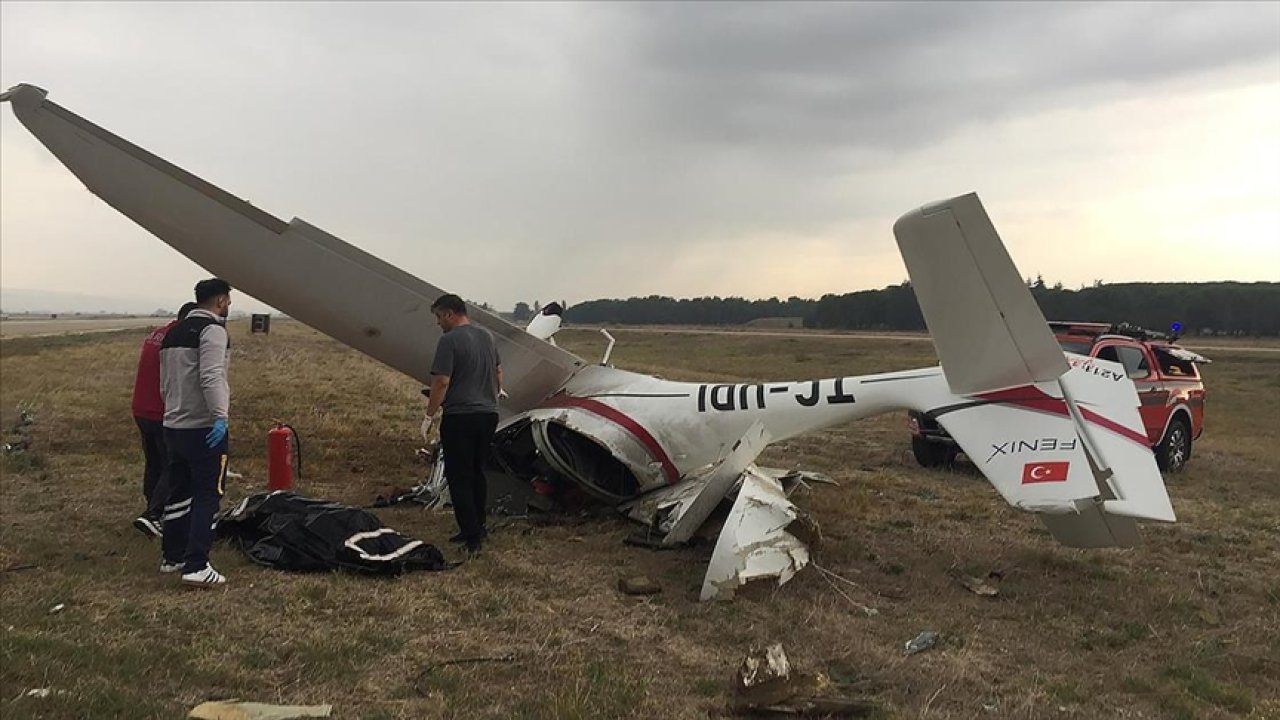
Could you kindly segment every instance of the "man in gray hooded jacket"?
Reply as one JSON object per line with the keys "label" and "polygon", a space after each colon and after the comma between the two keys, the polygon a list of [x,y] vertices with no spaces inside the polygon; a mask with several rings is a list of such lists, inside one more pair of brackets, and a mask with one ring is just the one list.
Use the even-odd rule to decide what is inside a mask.
{"label": "man in gray hooded jacket", "polygon": [[230,396],[227,374],[229,339],[224,325],[231,301],[229,284],[216,277],[199,282],[194,288],[197,307],[167,333],[160,349],[161,391],[164,402],[164,434],[169,456],[170,497],[164,508],[161,573],[181,572],[183,583],[201,588],[225,584],[226,578],[211,567],[208,557],[213,538],[212,524],[224,489],[228,452],[228,420]]}

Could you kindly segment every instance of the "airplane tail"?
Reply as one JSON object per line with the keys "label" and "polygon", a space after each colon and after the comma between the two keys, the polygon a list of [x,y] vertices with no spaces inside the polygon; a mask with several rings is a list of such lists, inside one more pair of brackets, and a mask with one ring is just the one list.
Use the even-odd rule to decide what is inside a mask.
{"label": "airplane tail", "polygon": [[1174,522],[1174,513],[1145,434],[1135,387],[1120,364],[1063,353],[975,193],[925,206],[900,218],[893,228],[953,397],[923,411],[942,425],[1011,505],[1040,514],[1050,531],[1063,543],[1074,547],[1127,546],[1137,543],[1136,518]]}

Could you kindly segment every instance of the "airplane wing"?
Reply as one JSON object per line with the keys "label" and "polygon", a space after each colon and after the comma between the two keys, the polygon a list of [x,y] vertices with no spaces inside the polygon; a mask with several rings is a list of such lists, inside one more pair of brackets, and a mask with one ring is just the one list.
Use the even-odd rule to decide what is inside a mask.
{"label": "airplane wing", "polygon": [[[20,84],[0,97],[10,102],[18,119],[94,194],[212,274],[298,320],[424,383],[429,383],[429,364],[441,333],[429,309],[432,302],[445,292],[301,220],[283,221],[47,100],[44,89]],[[509,397],[502,402],[504,415],[534,408],[585,364],[579,357],[533,336],[472,304],[468,310],[473,322],[491,331],[497,342]]]}

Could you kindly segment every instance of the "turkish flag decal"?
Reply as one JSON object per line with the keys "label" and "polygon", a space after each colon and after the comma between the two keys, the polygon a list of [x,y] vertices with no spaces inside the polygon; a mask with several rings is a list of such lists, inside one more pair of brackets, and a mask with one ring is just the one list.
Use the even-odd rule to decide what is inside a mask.
{"label": "turkish flag decal", "polygon": [[1025,465],[1022,477],[1022,484],[1028,484],[1048,482],[1065,482],[1068,478],[1069,462],[1065,461],[1058,462],[1045,462],[1029,463]]}

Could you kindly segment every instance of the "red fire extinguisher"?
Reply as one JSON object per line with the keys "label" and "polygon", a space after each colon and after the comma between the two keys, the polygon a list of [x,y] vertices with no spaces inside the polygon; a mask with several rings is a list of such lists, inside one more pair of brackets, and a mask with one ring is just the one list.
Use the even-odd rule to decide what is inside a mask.
{"label": "red fire extinguisher", "polygon": [[277,421],[274,428],[268,431],[268,488],[272,491],[293,489],[294,480],[294,464],[296,459],[297,473],[300,480],[302,473],[302,461],[300,440],[295,430],[290,426]]}

